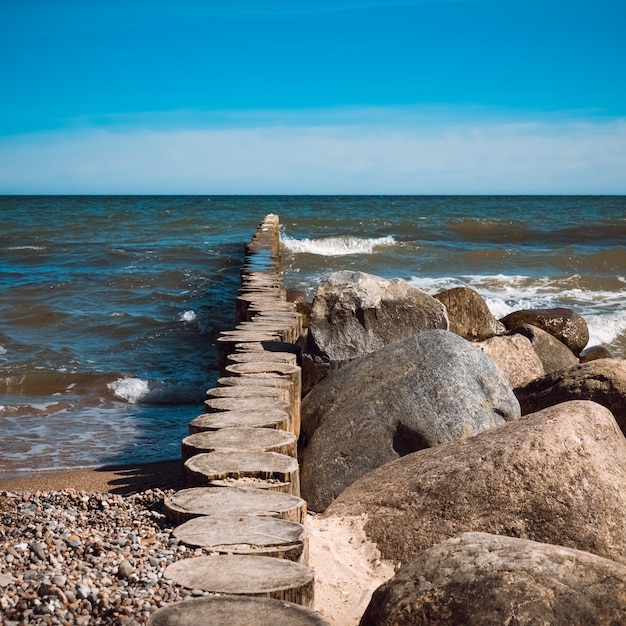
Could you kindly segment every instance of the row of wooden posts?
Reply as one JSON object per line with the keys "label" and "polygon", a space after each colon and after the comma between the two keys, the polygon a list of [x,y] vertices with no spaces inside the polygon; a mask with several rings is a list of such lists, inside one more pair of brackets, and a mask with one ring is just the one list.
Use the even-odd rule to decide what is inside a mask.
{"label": "row of wooden posts", "polygon": [[165,571],[164,576],[187,588],[210,593],[161,608],[150,617],[150,626],[178,626],[196,624],[291,626],[328,624],[314,609],[314,575],[308,564],[308,539],[305,527],[306,503],[300,496],[299,469],[297,458],[297,442],[300,430],[301,371],[296,343],[302,333],[302,317],[288,300],[280,268],[279,217],[271,214],[264,218],[246,249],[240,289],[236,299],[234,329],[222,332],[217,340],[220,379],[206,394],[205,412],[189,424],[190,435],[181,442],[186,486],[165,501],[168,516],[176,526],[173,534],[184,544],[202,549],[203,555],[174,562]]}

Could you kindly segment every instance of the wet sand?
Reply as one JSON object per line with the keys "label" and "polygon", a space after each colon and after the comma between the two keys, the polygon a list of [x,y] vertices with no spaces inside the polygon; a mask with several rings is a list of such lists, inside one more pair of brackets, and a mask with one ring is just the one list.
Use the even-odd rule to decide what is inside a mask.
{"label": "wet sand", "polygon": [[0,478],[0,491],[61,491],[67,489],[89,492],[103,492],[127,495],[141,492],[150,489],[179,489],[183,488],[182,469],[182,461],[179,459],[154,463],[134,465],[112,466],[104,466],[100,468],[80,468],[58,471],[34,473],[26,476]]}

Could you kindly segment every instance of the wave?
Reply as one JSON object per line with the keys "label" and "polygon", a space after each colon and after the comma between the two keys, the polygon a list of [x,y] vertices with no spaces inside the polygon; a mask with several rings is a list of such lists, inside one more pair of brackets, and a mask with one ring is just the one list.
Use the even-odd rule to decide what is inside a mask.
{"label": "wave", "polygon": [[13,251],[20,251],[24,250],[31,251],[43,251],[48,249],[48,246],[32,245],[17,245],[15,246],[9,246],[6,250]]}
{"label": "wave", "polygon": [[[39,412],[48,412],[60,410],[68,407],[68,402],[73,404],[98,405],[113,400],[121,400],[130,404],[146,404],[175,405],[196,403],[201,404],[207,380],[175,379],[156,380],[123,375],[119,373],[76,373],[42,370],[33,370],[26,372],[16,372],[0,371],[0,396],[4,396],[2,411],[35,410]],[[14,401],[7,401],[10,396]]]}
{"label": "wave", "polygon": [[112,391],[113,395],[118,398],[126,401],[131,404],[135,404],[146,398],[149,393],[149,385],[148,381],[139,378],[129,377],[120,378],[107,384],[108,389]]}
{"label": "wave", "polygon": [[626,292],[618,287],[624,283],[624,277],[594,278],[575,275],[569,276],[537,277],[498,274],[494,275],[471,275],[459,277],[443,277],[435,278],[411,277],[408,281],[432,295],[448,289],[461,286],[470,287],[479,293],[495,317],[499,319],[516,310],[561,307],[571,308],[585,319],[589,330],[589,345],[607,345],[615,356],[623,357],[626,343]]}
{"label": "wave", "polygon": [[375,238],[361,238],[349,236],[320,238],[312,239],[297,239],[285,236],[281,237],[281,244],[283,248],[292,253],[297,254],[305,253],[323,256],[340,256],[356,254],[371,254],[376,248],[393,246],[397,243],[393,236],[388,235],[383,237]]}
{"label": "wave", "polygon": [[29,396],[50,396],[58,394],[86,394],[103,389],[117,374],[87,373],[76,373],[41,370],[35,370],[26,372],[0,372],[0,391],[6,394]]}
{"label": "wave", "polygon": [[466,243],[484,243],[509,244],[555,246],[582,246],[621,247],[626,236],[626,222],[619,220],[598,221],[591,226],[587,223],[560,227],[555,223],[541,224],[530,221],[499,219],[495,220],[475,218],[460,219],[456,217],[441,225],[443,229],[431,231],[422,227],[419,236],[429,240],[460,240]]}
{"label": "wave", "polygon": [[107,386],[115,398],[133,404],[170,405],[196,404],[200,405],[204,397],[204,392],[207,385],[207,380],[164,380],[160,381],[150,380],[134,377],[121,377],[111,382]]}
{"label": "wave", "polygon": [[188,323],[194,322],[197,318],[197,313],[193,310],[187,310],[182,312],[177,316],[177,320]]}

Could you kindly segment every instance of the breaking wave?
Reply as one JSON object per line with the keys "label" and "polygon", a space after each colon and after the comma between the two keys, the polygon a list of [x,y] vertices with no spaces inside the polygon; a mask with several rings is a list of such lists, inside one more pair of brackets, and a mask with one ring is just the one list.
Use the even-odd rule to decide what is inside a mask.
{"label": "breaking wave", "polygon": [[362,238],[347,236],[310,239],[297,239],[285,236],[281,237],[281,244],[283,248],[292,253],[298,254],[305,253],[323,256],[339,256],[357,254],[371,254],[376,248],[393,246],[397,243],[393,236],[388,235],[383,237],[375,238]]}

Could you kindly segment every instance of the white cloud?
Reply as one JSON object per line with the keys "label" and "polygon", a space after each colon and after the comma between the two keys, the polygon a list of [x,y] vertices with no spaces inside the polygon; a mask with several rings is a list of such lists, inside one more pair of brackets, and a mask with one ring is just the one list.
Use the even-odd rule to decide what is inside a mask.
{"label": "white cloud", "polygon": [[478,119],[473,122],[423,116],[388,125],[380,119],[373,123],[323,125],[251,126],[189,130],[80,130],[0,139],[0,193],[80,193],[297,194],[471,194],[544,193],[567,194],[626,194],[626,120],[528,122]]}

